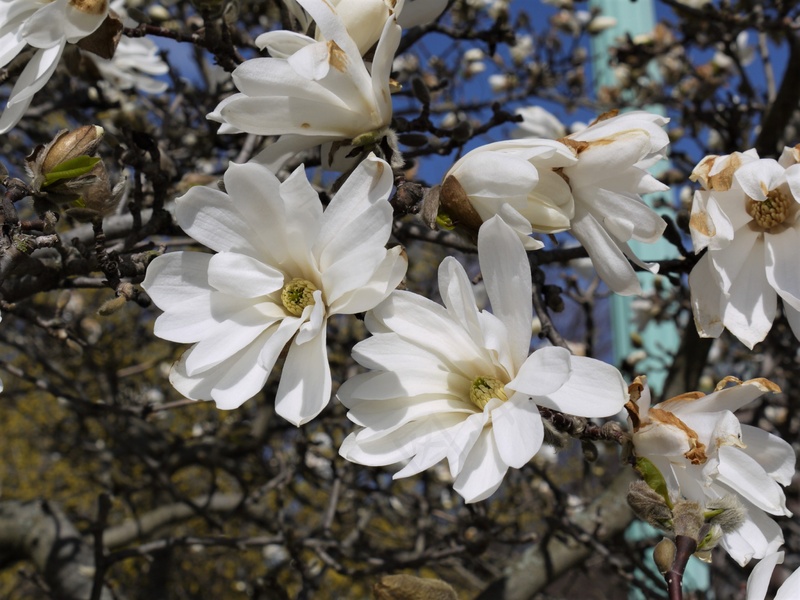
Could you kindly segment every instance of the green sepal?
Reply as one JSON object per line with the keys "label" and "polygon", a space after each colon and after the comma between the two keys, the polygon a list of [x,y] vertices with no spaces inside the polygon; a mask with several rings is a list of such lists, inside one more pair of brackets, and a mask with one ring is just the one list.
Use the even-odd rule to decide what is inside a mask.
{"label": "green sepal", "polygon": [[63,179],[71,179],[85,175],[90,172],[93,168],[102,159],[99,157],[92,157],[83,155],[65,161],[57,165],[49,172],[45,176],[43,187],[46,188]]}
{"label": "green sepal", "polygon": [[455,228],[455,224],[452,220],[450,216],[443,212],[439,212],[436,217],[436,223],[439,229],[451,231]]}
{"label": "green sepal", "polygon": [[671,509],[673,505],[670,499],[665,479],[656,466],[649,460],[643,457],[636,457],[636,469],[642,476],[647,485],[663,498],[667,506]]}

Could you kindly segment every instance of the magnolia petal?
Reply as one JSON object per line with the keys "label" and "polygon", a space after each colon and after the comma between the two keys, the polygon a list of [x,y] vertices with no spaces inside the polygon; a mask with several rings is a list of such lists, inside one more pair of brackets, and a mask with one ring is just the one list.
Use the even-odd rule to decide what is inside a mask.
{"label": "magnolia petal", "polygon": [[406,29],[429,23],[436,19],[444,10],[447,6],[448,0],[406,0],[403,6],[402,10],[397,18],[398,22],[403,29]]}
{"label": "magnolia petal", "polygon": [[759,428],[746,425],[741,425],[742,441],[745,446],[742,451],[757,462],[760,467],[773,479],[783,486],[790,486],[795,472],[796,456],[791,444],[782,439]]}
{"label": "magnolia petal", "polygon": [[314,247],[314,252],[319,258],[320,268],[324,271],[341,256],[351,252],[355,242],[362,243],[363,239],[382,238],[381,247],[388,239],[392,221],[392,209],[387,201],[393,185],[392,171],[388,164],[371,153],[347,179],[331,201],[322,218],[322,226]]}
{"label": "magnolia petal", "polygon": [[457,179],[468,196],[476,196],[483,201],[508,202],[519,208],[527,202],[528,195],[538,183],[539,175],[535,166],[526,160],[507,153],[493,152],[482,152],[466,156],[464,161],[450,173]]}
{"label": "magnolia petal", "polygon": [[[299,50],[310,44],[317,43],[314,39],[302,34],[296,32],[284,30],[277,30],[264,33],[256,37],[255,42],[256,46],[262,50],[266,49],[272,58],[287,58]],[[252,60],[244,62],[240,67],[252,61]]]}
{"label": "magnolia petal", "polygon": [[[777,564],[782,564],[784,559],[784,552],[777,552],[764,557],[753,569],[747,581],[746,596],[746,600],[766,600],[766,596],[774,569]],[[800,596],[794,596],[795,599]]]}
{"label": "magnolia petal", "polygon": [[[452,320],[444,307],[420,295],[402,291],[396,291],[370,312],[365,320],[368,329],[373,333],[380,331],[396,331],[406,340],[422,349],[437,355],[451,370],[459,372],[463,369],[478,369],[485,374],[494,375],[485,372],[481,360],[485,353],[457,322]],[[432,337],[431,333],[436,331],[437,335]],[[490,368],[490,362],[485,368]]]}
{"label": "magnolia petal", "polygon": [[783,304],[784,313],[789,323],[790,327],[796,338],[800,339],[800,312],[792,307],[786,303]]}
{"label": "magnolia petal", "polygon": [[259,361],[260,366],[267,371],[271,371],[286,344],[297,332],[302,323],[302,318],[286,317],[280,323],[277,327],[272,327],[265,332],[261,349]]}
{"label": "magnolia petal", "polygon": [[763,242],[755,232],[741,232],[721,251],[715,251],[710,253],[714,268],[718,273],[717,279],[721,282],[723,292],[729,292],[734,282],[743,272],[747,278],[749,273],[743,269],[754,254],[756,259],[751,267],[764,271],[765,253],[765,246]]}
{"label": "magnolia petal", "polygon": [[746,565],[752,558],[760,559],[779,550],[783,544],[784,538],[781,529],[775,521],[758,508],[746,500],[742,501],[748,513],[747,517],[741,527],[735,531],[724,534],[720,543],[734,560],[742,566]]}
{"label": "magnolia petal", "polygon": [[181,393],[190,399],[201,400],[214,400],[218,408],[227,410],[237,408],[263,388],[270,373],[258,365],[260,343],[254,343],[216,366],[194,377],[189,377],[185,371],[185,363],[190,350],[174,365],[170,373],[170,383]]}
{"label": "magnolia petal", "polygon": [[255,341],[274,321],[265,321],[263,314],[255,307],[249,306],[237,312],[227,315],[225,319],[217,322],[208,323],[196,322],[196,331],[201,332],[194,337],[200,338],[198,342],[186,356],[183,367],[183,372],[188,376],[193,377],[219,364],[228,358],[234,355]]}
{"label": "magnolia petal", "polygon": [[[613,416],[620,412],[628,399],[627,387],[619,371],[613,366],[592,358],[577,356],[569,356],[570,372],[567,381],[556,390],[535,398],[539,405],[570,414],[591,418]],[[556,350],[556,348],[543,348],[534,352],[534,356],[546,350]]]}
{"label": "magnolia petal", "polygon": [[218,111],[223,119],[238,129],[259,135],[279,135],[286,134],[324,136],[349,139],[363,133],[363,115],[359,112],[355,112],[343,107],[330,104],[321,100],[283,96],[273,97],[236,97]]}
{"label": "magnolia petal", "polygon": [[281,289],[284,284],[284,276],[282,272],[254,258],[242,254],[227,252],[220,252],[212,257],[208,265],[208,283],[217,290],[224,293],[245,298],[255,298],[266,295]]}
{"label": "magnolia petal", "polygon": [[723,312],[723,321],[726,327],[750,349],[765,338],[771,327],[777,311],[777,295],[769,285],[764,267],[763,248],[756,247],[751,254],[747,256],[736,280],[731,286]]}
{"label": "magnolia petal", "polygon": [[570,353],[567,349],[559,347],[545,347],[537,350],[528,357],[518,370],[515,378],[507,384],[507,387],[519,393],[539,398],[550,395],[566,384],[571,375],[572,370]]}
{"label": "magnolia petal", "polygon": [[212,290],[208,283],[208,266],[212,255],[198,252],[175,252],[156,257],[148,266],[145,278],[141,285],[156,305],[163,310],[169,310],[179,306],[186,301],[192,298],[199,297],[209,298]]}
{"label": "magnolia petal", "polygon": [[486,499],[498,489],[508,469],[501,457],[495,442],[495,437],[489,430],[483,429],[468,455],[454,483],[454,490],[464,498],[466,503],[471,503]]}
{"label": "magnolia petal", "polygon": [[605,230],[590,213],[576,207],[576,215],[573,221],[571,232],[586,249],[599,276],[611,290],[620,295],[633,295],[641,293],[641,286],[633,269],[624,254]]}
{"label": "magnolia petal", "polygon": [[492,411],[492,423],[494,440],[500,456],[503,462],[510,467],[519,469],[529,462],[540,448],[544,439],[544,427],[537,406],[529,396],[517,393],[500,406]]}
{"label": "magnolia petal", "polygon": [[275,402],[276,413],[295,425],[299,426],[309,421],[318,415],[330,401],[332,385],[326,345],[326,331],[323,327],[316,337],[304,344],[292,343],[283,368]]}
{"label": "magnolia petal", "polygon": [[375,370],[386,370],[401,373],[407,370],[421,369],[427,367],[443,371],[448,370],[445,362],[441,359],[439,354],[418,346],[412,342],[392,332],[393,333],[379,333],[356,344],[353,349],[353,357],[359,364],[368,369]]}
{"label": "magnolia petal", "polygon": [[756,461],[741,450],[730,446],[722,446],[718,449],[720,462],[718,468],[718,481],[729,486],[739,494],[760,508],[772,514],[791,516],[785,505],[785,496],[779,484],[769,477],[762,467]]}
{"label": "magnolia petal", "polygon": [[18,78],[11,92],[5,109],[0,117],[0,133],[5,133],[15,126],[24,114],[31,102],[33,95],[45,85],[55,71],[66,43],[62,40],[60,44],[43,50],[38,50],[27,64]]}
{"label": "magnolia petal", "polygon": [[249,225],[234,208],[231,198],[223,192],[203,186],[195,186],[182,196],[176,199],[176,219],[184,231],[193,238],[216,252],[235,251],[256,257],[260,255],[259,248],[251,241],[258,238]]}
{"label": "magnolia petal", "polygon": [[440,264],[438,272],[438,285],[442,299],[447,310],[456,321],[460,322],[473,339],[478,339],[481,334],[481,326],[479,320],[479,313],[471,283],[460,263],[454,257],[446,257]]}
{"label": "magnolia petal", "polygon": [[390,95],[389,84],[394,58],[400,43],[402,29],[396,22],[394,18],[388,18],[377,44],[371,67],[371,93],[379,112],[379,122],[385,126],[389,126],[392,116],[392,103]]}
{"label": "magnolia petal", "polygon": [[691,294],[691,301],[695,325],[700,336],[716,338],[721,334],[724,328],[722,315],[723,309],[723,293],[715,278],[716,271],[713,271],[710,254],[703,255],[689,274],[689,286]]}
{"label": "magnolia petal", "polygon": [[739,167],[734,174],[734,178],[744,192],[751,198],[755,200],[761,201],[765,200],[769,191],[778,187],[785,177],[785,169],[779,165],[777,161],[773,159],[759,159],[759,160],[747,163]]}
{"label": "magnolia petal", "polygon": [[494,217],[481,226],[478,236],[479,263],[493,311],[506,327],[508,336],[508,346],[515,367],[519,368],[526,360],[530,347],[532,316],[532,287],[530,266],[523,245],[513,229],[499,217]]}
{"label": "magnolia petal", "polygon": [[[796,569],[783,583],[776,594],[774,600],[795,600],[800,597],[800,569]],[[747,600],[750,600],[749,596]]]}
{"label": "magnolia petal", "polygon": [[375,307],[389,295],[399,284],[405,276],[407,268],[407,259],[401,246],[397,246],[385,252],[383,260],[374,271],[368,283],[350,291],[343,293],[333,300],[329,299],[329,314],[354,314],[367,311]]}
{"label": "magnolia petal", "polygon": [[774,288],[784,301],[800,311],[800,279],[797,266],[797,250],[800,246],[800,232],[794,228],[788,228],[777,234],[764,233],[764,238],[766,253],[766,274],[769,284]]}
{"label": "magnolia petal", "polygon": [[660,408],[674,413],[682,418],[688,417],[697,413],[710,413],[724,411],[729,411],[733,412],[749,404],[766,393],[772,391],[757,380],[754,380],[720,390],[698,398],[680,397],[668,400],[657,405]]}

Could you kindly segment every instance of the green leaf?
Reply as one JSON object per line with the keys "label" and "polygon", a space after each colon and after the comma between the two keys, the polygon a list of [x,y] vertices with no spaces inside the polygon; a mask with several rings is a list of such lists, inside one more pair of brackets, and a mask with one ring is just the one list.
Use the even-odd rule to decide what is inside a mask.
{"label": "green leaf", "polygon": [[83,155],[67,160],[57,165],[49,172],[45,175],[45,179],[43,187],[46,188],[61,180],[67,179],[71,179],[82,176],[90,172],[93,168],[102,159],[99,157],[92,157]]}
{"label": "green leaf", "polygon": [[674,508],[670,499],[665,479],[656,466],[650,461],[643,457],[637,457],[636,462],[636,469],[642,476],[647,485],[662,497],[669,508]]}

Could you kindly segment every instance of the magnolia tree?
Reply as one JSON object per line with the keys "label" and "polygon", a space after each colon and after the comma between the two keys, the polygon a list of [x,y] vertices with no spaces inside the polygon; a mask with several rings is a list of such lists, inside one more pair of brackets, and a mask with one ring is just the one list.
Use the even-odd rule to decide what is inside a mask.
{"label": "magnolia tree", "polygon": [[[529,598],[546,589],[549,597],[691,597],[682,579],[690,559],[711,563],[711,586],[719,598],[764,599],[779,563],[778,600],[800,597],[800,540],[792,520],[798,409],[800,314],[800,117],[800,8],[785,2],[662,0],[653,31],[627,36],[612,17],[578,0],[268,0],[199,0],[154,4],[131,0],[1,0],[0,63],[6,101],[0,120],[4,190],[0,247],[3,437],[0,488],[0,589],[6,598]],[[616,362],[610,349],[609,297],[629,297],[634,351]],[[674,329],[682,340],[677,349],[640,344],[656,324]],[[633,541],[623,533],[636,518],[653,526],[653,535]],[[594,35],[616,35],[607,55],[595,56]],[[612,71],[615,84],[592,88],[598,68]],[[656,371],[667,372],[665,384],[648,387]]]}

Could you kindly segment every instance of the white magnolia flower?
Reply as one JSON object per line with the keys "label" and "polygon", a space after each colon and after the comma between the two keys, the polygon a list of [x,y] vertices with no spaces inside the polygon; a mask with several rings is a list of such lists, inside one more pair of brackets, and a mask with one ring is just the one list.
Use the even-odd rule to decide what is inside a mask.
{"label": "white magnolia flower", "polygon": [[609,416],[618,412],[628,397],[618,370],[597,360],[573,356],[564,348],[545,347],[529,355],[532,317],[530,267],[519,237],[497,216],[481,226],[478,243],[480,265],[494,314],[478,310],[467,273],[452,256],[445,259],[439,267],[439,288],[444,306],[411,292],[397,291],[366,315],[365,323],[373,336],[355,345],[353,357],[371,371],[346,381],[336,394],[349,410],[348,417],[361,427],[344,440],[339,453],[352,462],[375,466],[409,461],[394,477],[414,475],[447,458],[456,491],[469,503],[485,499],[499,487],[508,468],[521,468],[536,454],[543,442],[543,426],[538,406],[589,417]]}
{"label": "white magnolia flower", "polygon": [[445,176],[445,180],[451,176],[457,180],[475,210],[484,222],[497,213],[522,237],[527,250],[541,249],[542,243],[527,236],[533,231],[551,233],[568,229],[574,213],[574,203],[569,185],[557,171],[576,164],[577,160],[569,148],[557,141],[537,139],[522,139],[496,142],[474,149],[457,161]]}
{"label": "white magnolia flower", "polygon": [[512,137],[517,138],[536,138],[557,139],[567,135],[564,126],[558,118],[550,112],[539,106],[529,106],[516,109],[515,114],[523,116],[523,120],[512,133]]}
{"label": "white magnolia flower", "polygon": [[398,22],[404,29],[427,24],[435,20],[444,11],[448,4],[448,0],[405,0],[398,18]]}
{"label": "white magnolia flower", "polygon": [[[782,298],[784,311],[794,334],[800,338],[800,272],[796,254],[800,246],[800,165],[784,166],[773,159],[759,159],[754,150],[720,157],[708,156],[694,169],[692,178],[701,182],[705,189],[694,193],[690,225],[695,253],[708,247],[708,251],[697,263],[689,277],[695,323],[702,337],[718,337],[725,327],[751,349],[768,334],[777,311],[777,296]],[[791,153],[784,153],[784,164],[790,163]]]}
{"label": "white magnolia flower", "polygon": [[18,123],[32,101],[33,95],[43,87],[55,71],[63,51],[67,43],[76,43],[96,30],[108,15],[108,0],[55,0],[47,3],[36,0],[0,0],[0,69],[9,64],[27,44],[37,49],[22,72],[13,88],[5,109],[0,117],[0,133],[6,133]]}
{"label": "white magnolia flower", "polygon": [[578,159],[576,164],[565,168],[563,172],[569,182],[575,202],[575,212],[570,231],[585,247],[600,277],[612,291],[624,295],[641,294],[641,287],[629,260],[656,273],[658,265],[650,265],[639,260],[628,245],[630,239],[651,244],[659,240],[666,226],[664,220],[641,200],[641,194],[668,190],[645,170],[662,158],[669,139],[663,127],[669,120],[659,115],[640,111],[634,111],[607,118],[602,118],[582,131],[574,133],[561,140],[576,151]]}
{"label": "white magnolia flower", "polygon": [[[119,41],[113,57],[109,60],[90,53],[86,54],[95,64],[106,82],[119,89],[128,89],[134,87],[143,92],[156,94],[165,91],[168,87],[167,82],[155,80],[153,76],[166,74],[169,70],[168,66],[159,55],[159,49],[153,41],[147,38],[131,38],[123,36]],[[125,7],[125,0],[114,0],[111,4],[111,8],[123,21],[124,27],[136,27],[136,22],[128,17]]]}
{"label": "white magnolia flower", "polygon": [[301,166],[282,184],[266,167],[253,163],[230,166],[224,176],[227,194],[207,187],[195,187],[177,201],[177,222],[192,237],[218,253],[178,252],[157,257],[149,266],[143,286],[159,308],[165,311],[156,321],[155,334],[170,341],[194,344],[173,368],[169,381],[182,393],[192,399],[214,400],[220,409],[236,408],[262,388],[284,347],[289,345],[276,398],[276,412],[296,425],[309,421],[327,405],[332,387],[326,349],[326,321],[331,315],[361,313],[373,307],[390,293],[405,275],[406,261],[400,247],[385,250],[392,226],[392,210],[387,199],[394,183],[390,167],[383,161],[370,156],[350,175],[324,212],[318,196],[308,182]]}
{"label": "white magnolia flower", "polygon": [[[392,114],[392,108],[389,85],[392,62],[400,40],[401,30],[393,15],[385,21],[369,70],[363,60],[357,44],[348,32],[346,25],[333,6],[324,0],[297,0],[313,18],[322,37],[321,41],[293,32],[269,32],[256,39],[258,47],[281,48],[284,56],[247,60],[234,71],[233,80],[240,92],[223,100],[207,118],[223,123],[219,133],[249,133],[281,136],[280,140],[270,145],[255,159],[275,170],[295,152],[332,142],[362,146],[376,142],[387,133]],[[323,147],[322,158],[327,163],[332,153]]]}
{"label": "white magnolia flower", "polygon": [[[784,552],[778,552],[765,557],[753,569],[748,579],[746,600],[766,600],[767,593],[771,577],[776,564],[783,564]],[[775,595],[773,600],[795,600],[800,597],[800,569],[796,569],[782,584]]]}
{"label": "white magnolia flower", "polygon": [[738,496],[747,511],[745,522],[738,530],[724,534],[720,543],[735,560],[744,566],[751,558],[763,558],[778,549],[783,542],[782,529],[766,514],[790,516],[781,487],[789,484],[794,473],[795,455],[791,445],[777,437],[760,429],[739,423],[733,412],[755,400],[766,392],[779,392],[779,388],[763,378],[742,382],[729,377],[725,382],[735,381],[738,385],[704,395],[698,392],[681,395],[651,407],[649,389],[638,384],[642,395],[637,399],[633,390],[631,395],[636,404],[629,404],[633,429],[632,439],[636,455],[650,460],[663,475],[670,493],[676,500],[682,498],[705,505],[731,494]]}

